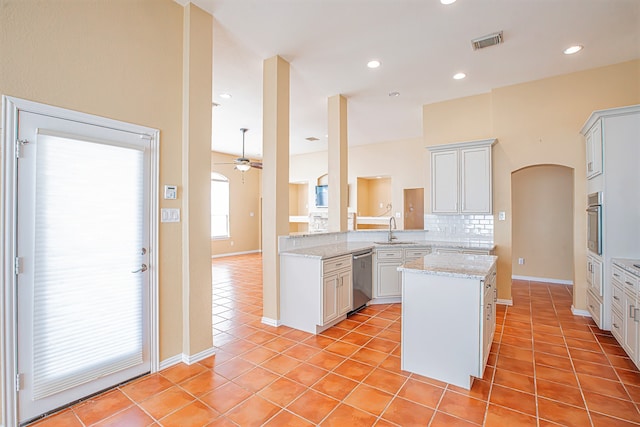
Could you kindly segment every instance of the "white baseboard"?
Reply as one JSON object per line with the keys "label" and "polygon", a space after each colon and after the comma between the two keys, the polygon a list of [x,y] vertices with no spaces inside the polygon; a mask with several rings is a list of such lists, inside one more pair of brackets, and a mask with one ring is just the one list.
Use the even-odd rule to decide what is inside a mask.
{"label": "white baseboard", "polygon": [[268,317],[263,317],[262,316],[261,323],[265,324],[269,326],[277,327],[282,325],[281,321],[276,319],[266,318]]}
{"label": "white baseboard", "polygon": [[502,305],[512,306],[513,304],[513,300],[511,299],[497,299],[496,302],[497,304]]}
{"label": "white baseboard", "polygon": [[573,315],[587,317],[592,317],[588,310],[576,309],[572,304],[571,309],[571,311]]}
{"label": "white baseboard", "polygon": [[239,252],[229,253],[214,255],[211,256],[212,259],[217,258],[218,258],[241,255],[257,253],[261,253],[262,251],[258,249],[256,250],[247,251]]}
{"label": "white baseboard", "polygon": [[189,355],[182,353],[171,357],[160,362],[160,370],[163,370],[179,363],[184,363],[190,365],[198,362],[211,356],[215,355],[215,348],[211,347],[194,355]]}
{"label": "white baseboard", "polygon": [[526,276],[512,275],[512,279],[519,280],[532,281],[546,283],[558,284],[569,285],[573,285],[573,281],[569,280],[556,279],[550,278],[546,278]]}

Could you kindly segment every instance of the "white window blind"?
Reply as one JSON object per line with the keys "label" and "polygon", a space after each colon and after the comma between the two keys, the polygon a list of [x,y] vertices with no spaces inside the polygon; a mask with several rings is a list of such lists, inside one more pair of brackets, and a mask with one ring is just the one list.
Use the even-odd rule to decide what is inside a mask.
{"label": "white window blind", "polygon": [[143,152],[139,149],[39,130],[37,142],[36,195],[33,313],[33,350],[34,399],[42,398],[142,362],[143,337],[142,333],[143,279],[141,274],[132,274],[140,265],[140,253],[143,246]]}

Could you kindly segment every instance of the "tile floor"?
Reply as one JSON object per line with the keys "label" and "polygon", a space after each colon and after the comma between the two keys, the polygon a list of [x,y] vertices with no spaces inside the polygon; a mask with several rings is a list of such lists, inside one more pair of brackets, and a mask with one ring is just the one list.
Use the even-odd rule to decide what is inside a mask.
{"label": "tile floor", "polygon": [[213,260],[214,293],[213,320],[217,355],[190,366],[180,364],[120,387],[72,407],[37,423],[38,427],[65,426],[258,426],[483,426],[623,426],[640,425],[640,374],[611,335],[597,329],[590,319],[571,315],[571,287],[518,281],[513,283],[513,307],[499,306],[497,332],[484,378],[476,381],[470,391],[400,370],[400,304],[371,306],[318,336],[283,327],[276,328],[262,325],[261,255],[244,255]]}

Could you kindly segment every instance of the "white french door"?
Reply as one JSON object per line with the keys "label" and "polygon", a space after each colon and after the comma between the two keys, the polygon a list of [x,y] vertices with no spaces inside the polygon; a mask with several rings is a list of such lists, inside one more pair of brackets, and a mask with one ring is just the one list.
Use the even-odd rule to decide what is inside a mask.
{"label": "white french door", "polygon": [[151,307],[150,269],[156,268],[153,264],[150,225],[153,163],[151,146],[156,136],[26,111],[19,111],[17,133],[19,155],[16,164],[16,255],[18,419],[21,423],[151,370],[150,343],[154,328]]}

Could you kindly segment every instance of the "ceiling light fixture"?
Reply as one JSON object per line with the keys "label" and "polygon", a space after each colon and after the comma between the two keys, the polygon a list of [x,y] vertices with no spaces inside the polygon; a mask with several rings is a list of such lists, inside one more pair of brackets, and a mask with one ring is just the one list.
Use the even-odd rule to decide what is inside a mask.
{"label": "ceiling light fixture", "polygon": [[373,69],[379,68],[381,66],[381,62],[378,60],[372,60],[367,63],[367,67]]}
{"label": "ceiling light fixture", "polygon": [[231,99],[232,97],[232,95],[228,93],[223,93],[219,95],[222,98],[227,99]]}
{"label": "ceiling light fixture", "polygon": [[583,46],[579,45],[574,45],[565,49],[563,52],[565,55],[569,55],[574,54],[582,50],[583,48]]}
{"label": "ceiling light fixture", "polygon": [[458,80],[464,79],[466,76],[466,74],[461,72],[456,74],[453,77],[453,79]]}
{"label": "ceiling light fixture", "polygon": [[235,166],[235,168],[238,170],[242,172],[245,172],[251,169],[251,165],[248,163],[240,163]]}
{"label": "ceiling light fixture", "polygon": [[445,5],[449,5],[454,3],[457,0],[440,0],[441,4]]}

